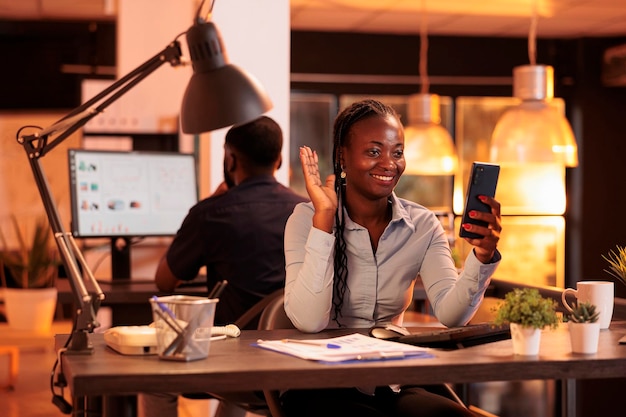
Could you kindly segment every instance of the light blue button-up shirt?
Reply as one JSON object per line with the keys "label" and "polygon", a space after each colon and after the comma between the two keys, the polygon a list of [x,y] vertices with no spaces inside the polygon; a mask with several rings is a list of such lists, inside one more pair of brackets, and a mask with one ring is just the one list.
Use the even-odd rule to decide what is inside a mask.
{"label": "light blue button-up shirt", "polygon": [[[454,264],[445,231],[433,212],[416,203],[398,198],[392,194],[392,218],[381,237],[374,254],[367,229],[351,220],[345,212],[345,235],[348,264],[348,283],[339,320],[343,326],[355,328],[369,327],[377,323],[389,322],[402,325],[404,311],[410,306],[417,277],[421,276],[427,295],[437,319],[446,326],[464,325],[469,321],[479,306],[490,279],[500,261],[483,265],[471,251],[466,260],[463,271],[459,274]],[[335,236],[312,227],[313,203],[298,204],[286,224],[285,235],[286,280],[285,291],[285,311],[297,328],[305,332],[315,332],[338,326],[333,320],[333,263]]]}

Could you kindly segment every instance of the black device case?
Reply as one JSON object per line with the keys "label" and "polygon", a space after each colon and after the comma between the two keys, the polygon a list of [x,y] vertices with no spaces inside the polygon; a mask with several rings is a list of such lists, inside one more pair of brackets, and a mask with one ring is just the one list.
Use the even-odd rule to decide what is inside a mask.
{"label": "black device case", "polygon": [[485,212],[490,212],[490,206],[481,202],[478,198],[479,195],[485,195],[494,198],[500,169],[499,165],[481,162],[473,162],[467,189],[465,206],[462,218],[459,236],[476,239],[484,238],[483,236],[466,231],[462,226],[462,224],[470,223],[487,227],[486,222],[473,219],[469,217],[469,212],[473,210]]}

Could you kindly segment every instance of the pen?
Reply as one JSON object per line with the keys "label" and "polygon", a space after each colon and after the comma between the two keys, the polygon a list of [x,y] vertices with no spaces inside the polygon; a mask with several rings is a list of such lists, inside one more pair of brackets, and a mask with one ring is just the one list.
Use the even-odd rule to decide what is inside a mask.
{"label": "pen", "polygon": [[172,310],[168,308],[165,304],[159,301],[158,302],[158,298],[155,294],[153,297],[152,295],[152,300],[154,300],[162,311],[166,312],[171,318],[175,319],[175,315]]}
{"label": "pen", "polygon": [[173,330],[174,330],[177,335],[181,336],[184,330],[174,321],[171,321],[171,318],[166,315],[162,311],[158,310],[155,310],[156,312],[167,325]]}
{"label": "pen", "polygon": [[228,283],[228,281],[226,280],[222,280],[217,283],[211,291],[208,296],[209,300],[210,299],[218,298],[221,294]]}
{"label": "pen", "polygon": [[365,354],[361,355],[357,355],[356,360],[364,361],[371,360],[395,359],[401,359],[405,357],[405,354],[402,352],[376,352],[378,353]]}
{"label": "pen", "polygon": [[158,301],[158,297],[156,295],[151,298],[153,299],[159,308],[155,310],[160,317],[172,328],[178,333],[182,333],[183,329],[178,322],[175,315],[173,311],[167,307],[164,303]]}
{"label": "pen", "polygon": [[324,347],[330,349],[340,349],[341,347],[340,345],[331,343],[327,343],[322,341],[309,340],[287,339],[282,339],[283,344],[284,343],[292,343],[310,345],[321,347]]}

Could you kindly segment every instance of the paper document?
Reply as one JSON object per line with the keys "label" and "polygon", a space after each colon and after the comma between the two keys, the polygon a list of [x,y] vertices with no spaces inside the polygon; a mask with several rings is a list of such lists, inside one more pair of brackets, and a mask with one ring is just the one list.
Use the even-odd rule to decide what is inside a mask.
{"label": "paper document", "polygon": [[263,348],[309,360],[331,362],[396,359],[423,357],[433,357],[429,349],[390,341],[378,339],[357,333],[348,335],[324,339],[306,339],[258,340],[256,346]]}

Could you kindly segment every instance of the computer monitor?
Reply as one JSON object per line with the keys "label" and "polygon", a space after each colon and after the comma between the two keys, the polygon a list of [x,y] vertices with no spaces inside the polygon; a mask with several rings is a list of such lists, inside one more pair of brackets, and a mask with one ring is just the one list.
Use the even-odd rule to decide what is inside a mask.
{"label": "computer monitor", "polygon": [[[70,180],[71,214],[71,234],[78,238],[111,238],[112,278],[130,278],[130,239],[134,237],[169,236],[175,235],[188,211],[198,201],[196,161],[192,154],[168,152],[127,152],[75,149],[68,149]],[[121,238],[127,242],[121,247],[115,243]]]}

